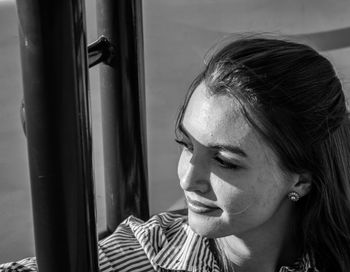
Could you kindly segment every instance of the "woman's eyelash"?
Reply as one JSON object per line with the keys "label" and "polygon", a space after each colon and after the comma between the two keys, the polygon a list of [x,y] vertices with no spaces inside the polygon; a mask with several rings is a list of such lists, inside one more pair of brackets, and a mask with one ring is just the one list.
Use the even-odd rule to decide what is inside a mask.
{"label": "woman's eyelash", "polygon": [[241,167],[235,164],[231,163],[225,161],[219,157],[217,157],[213,158],[217,161],[222,168],[234,169],[238,169]]}
{"label": "woman's eyelash", "polygon": [[176,139],[175,138],[175,142],[179,144],[189,150],[192,150],[193,149],[192,146],[191,146],[187,143],[183,141]]}
{"label": "woman's eyelash", "polygon": [[[217,156],[215,156],[214,159],[222,168],[232,169],[236,170],[241,168],[240,166],[226,161]],[[183,141],[178,139],[174,139],[176,143],[177,143],[182,146],[186,149],[190,151],[194,150],[193,149],[193,147],[189,144]]]}

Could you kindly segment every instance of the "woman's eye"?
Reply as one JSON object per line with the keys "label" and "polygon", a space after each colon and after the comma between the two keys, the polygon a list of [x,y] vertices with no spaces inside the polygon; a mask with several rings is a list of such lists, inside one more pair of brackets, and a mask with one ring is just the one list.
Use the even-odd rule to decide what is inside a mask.
{"label": "woman's eye", "polygon": [[176,139],[175,138],[175,142],[179,144],[184,148],[187,150],[192,151],[193,149],[193,147],[189,144],[183,141]]}
{"label": "woman's eye", "polygon": [[230,162],[228,162],[219,157],[215,157],[215,160],[219,163],[220,167],[230,169],[234,169],[236,170],[240,168],[241,167],[237,165]]}

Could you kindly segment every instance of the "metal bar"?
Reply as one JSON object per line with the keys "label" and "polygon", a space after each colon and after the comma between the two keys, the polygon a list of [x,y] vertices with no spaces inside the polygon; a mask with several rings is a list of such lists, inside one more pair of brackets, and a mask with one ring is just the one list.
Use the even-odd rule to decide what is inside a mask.
{"label": "metal bar", "polygon": [[88,46],[88,58],[89,68],[93,67],[94,66],[103,62],[104,63],[109,65],[114,62],[115,54],[115,49],[107,38],[103,36],[102,36]]}
{"label": "metal bar", "polygon": [[92,152],[88,84],[88,71],[84,0],[76,0],[49,1],[43,0],[17,0],[24,93],[26,128],[31,183],[34,229],[37,261],[40,272],[53,272],[64,271],[73,272],[98,271],[97,241],[92,164]]}
{"label": "metal bar", "polygon": [[107,222],[107,230],[111,232],[123,219],[132,214],[146,220],[149,216],[147,189],[147,170],[145,112],[143,50],[142,19],[142,5],[140,0],[99,0],[97,4],[97,14],[99,34],[108,38],[116,49],[114,61],[108,65],[101,65],[100,70],[103,132],[105,172]]}

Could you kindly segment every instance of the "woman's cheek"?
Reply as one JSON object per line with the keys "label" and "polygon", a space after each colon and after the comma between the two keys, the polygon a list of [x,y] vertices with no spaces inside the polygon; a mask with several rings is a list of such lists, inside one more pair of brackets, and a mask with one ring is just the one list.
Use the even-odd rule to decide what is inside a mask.
{"label": "woman's cheek", "polygon": [[213,174],[211,176],[211,182],[213,190],[217,198],[218,203],[220,207],[227,215],[232,214],[238,213],[247,207],[247,203],[251,203],[251,197],[250,193],[227,181],[228,180],[224,180]]}
{"label": "woman's cheek", "polygon": [[183,151],[182,151],[179,158],[177,171],[178,173],[178,178],[181,180],[185,176],[187,169],[186,165],[188,164],[190,159],[189,159],[187,154]]}
{"label": "woman's cheek", "polygon": [[[244,231],[253,227],[260,222],[259,207],[260,197],[259,193],[254,185],[255,178],[251,175],[249,181],[245,180],[236,180],[236,186],[230,183],[230,187],[222,188],[223,192],[224,204],[224,219],[229,225],[233,227],[234,232],[240,233],[238,232]],[[251,181],[252,183],[248,182]]]}
{"label": "woman's cheek", "polygon": [[255,198],[255,192],[254,183],[255,177],[249,173],[240,171],[226,169],[223,171],[214,171],[218,174],[211,173],[211,180],[213,189],[219,201],[229,210],[236,211],[236,210],[246,206],[246,202],[250,203],[252,198]]}

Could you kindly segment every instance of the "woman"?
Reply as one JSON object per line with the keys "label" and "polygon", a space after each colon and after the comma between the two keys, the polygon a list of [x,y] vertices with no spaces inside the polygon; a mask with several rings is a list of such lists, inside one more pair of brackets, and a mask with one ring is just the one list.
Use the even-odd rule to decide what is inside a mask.
{"label": "woman", "polygon": [[[183,147],[178,166],[178,175],[188,203],[188,217],[164,212],[145,223],[133,217],[124,221],[111,236],[100,242],[100,271],[260,271],[299,271],[350,271],[350,164],[349,123],[342,86],[330,62],[308,46],[282,40],[262,38],[247,38],[232,42],[215,52],[191,86],[178,116],[176,128],[176,141]],[[26,259],[19,262],[2,265],[10,271],[36,271],[35,259]]]}

